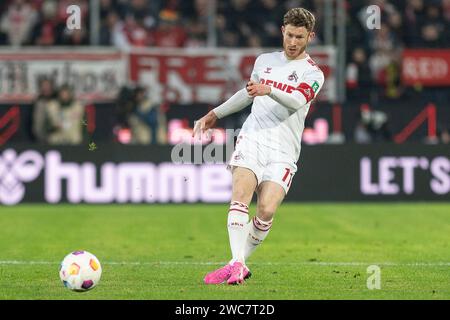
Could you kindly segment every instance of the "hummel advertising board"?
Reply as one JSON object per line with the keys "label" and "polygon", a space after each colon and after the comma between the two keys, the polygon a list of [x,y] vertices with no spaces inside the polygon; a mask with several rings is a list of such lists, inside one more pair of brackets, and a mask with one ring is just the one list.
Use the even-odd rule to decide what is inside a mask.
{"label": "hummel advertising board", "polygon": [[[7,205],[35,202],[46,203],[191,203],[195,202],[216,203],[229,202],[231,194],[231,176],[224,163],[173,163],[173,148],[169,146],[100,146],[94,151],[89,151],[87,147],[38,148],[26,145],[18,147],[3,147],[0,151],[0,204]],[[339,146],[319,145],[315,146],[304,146],[298,163],[298,171],[293,180],[286,201],[448,201],[450,197],[450,147],[443,145],[381,145],[349,145]]]}

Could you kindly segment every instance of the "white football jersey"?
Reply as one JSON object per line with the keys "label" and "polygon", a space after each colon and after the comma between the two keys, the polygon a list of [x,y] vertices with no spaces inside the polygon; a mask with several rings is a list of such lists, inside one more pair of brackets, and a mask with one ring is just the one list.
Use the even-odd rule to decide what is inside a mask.
{"label": "white football jersey", "polygon": [[324,83],[324,74],[308,54],[305,59],[295,60],[288,60],[283,51],[262,54],[256,59],[251,77],[253,81],[272,86],[291,94],[302,94],[308,103],[295,112],[281,105],[269,96],[258,96],[254,98],[251,113],[244,123],[240,133],[275,151],[280,153],[282,158],[289,162],[297,162],[300,154],[302,133],[304,129],[304,124],[311,102],[318,94]]}

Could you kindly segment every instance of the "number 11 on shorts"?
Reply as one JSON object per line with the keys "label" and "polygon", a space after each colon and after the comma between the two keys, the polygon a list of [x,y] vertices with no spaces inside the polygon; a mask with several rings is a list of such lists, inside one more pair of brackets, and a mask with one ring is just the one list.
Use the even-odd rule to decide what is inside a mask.
{"label": "number 11 on shorts", "polygon": [[285,168],[285,170],[286,170],[284,175],[282,179],[283,183],[284,181],[285,183],[289,176],[289,180],[287,184],[287,187],[290,187],[291,181],[292,181],[293,173],[291,173],[291,169],[289,168]]}

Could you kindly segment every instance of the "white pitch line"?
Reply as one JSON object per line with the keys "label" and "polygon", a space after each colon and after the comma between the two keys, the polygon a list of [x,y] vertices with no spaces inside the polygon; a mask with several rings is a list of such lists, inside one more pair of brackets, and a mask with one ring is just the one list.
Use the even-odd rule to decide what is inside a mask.
{"label": "white pitch line", "polygon": [[[308,261],[304,262],[260,262],[250,263],[250,265],[257,266],[287,266],[285,265],[293,266],[368,266],[372,265],[385,266],[408,267],[430,267],[445,266],[450,267],[450,262],[411,262],[407,263],[385,262],[333,262]],[[180,261],[155,261],[143,262],[121,261],[123,262],[115,261],[106,261],[101,263],[104,265],[113,265],[136,266],[159,265],[165,265],[169,266],[174,265],[222,265],[227,262],[210,262]],[[61,262],[41,261],[31,261],[9,260],[0,260],[0,265],[59,265]]]}

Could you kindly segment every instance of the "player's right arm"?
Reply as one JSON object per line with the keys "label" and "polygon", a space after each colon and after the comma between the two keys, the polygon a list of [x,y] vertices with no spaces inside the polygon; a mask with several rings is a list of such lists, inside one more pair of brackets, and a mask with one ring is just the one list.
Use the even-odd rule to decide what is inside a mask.
{"label": "player's right arm", "polygon": [[261,56],[258,56],[254,64],[253,70],[250,77],[250,81],[247,84],[246,88],[244,88],[235,93],[235,94],[222,104],[211,111],[217,116],[218,120],[219,119],[223,118],[229,115],[237,112],[243,109],[249,105],[253,102],[254,97],[250,96],[248,92],[247,87],[253,82],[259,82],[258,69],[261,60]]}
{"label": "player's right arm", "polygon": [[235,93],[235,94],[222,104],[211,111],[203,117],[196,122],[194,128],[192,136],[194,137],[199,133],[204,133],[205,131],[214,127],[217,121],[217,120],[239,111],[251,104],[253,100],[253,98],[249,96],[246,89],[244,88]]}
{"label": "player's right arm", "polygon": [[253,98],[249,96],[247,90],[244,88],[237,92],[231,97],[226,101],[214,109],[212,110],[219,119],[223,118],[231,114],[238,112],[243,109],[249,105],[253,102]]}
{"label": "player's right arm", "polygon": [[[244,88],[237,92],[231,97],[226,101],[211,111],[195,123],[194,128],[192,135],[194,137],[199,133],[204,133],[205,131],[214,127],[218,119],[220,119],[237,112],[243,109],[249,105],[253,102],[253,97],[249,96],[247,88]],[[259,56],[255,62],[253,70],[251,76],[251,80],[247,83],[247,87],[253,82],[259,82],[259,78],[257,74],[257,65],[259,60]]]}

